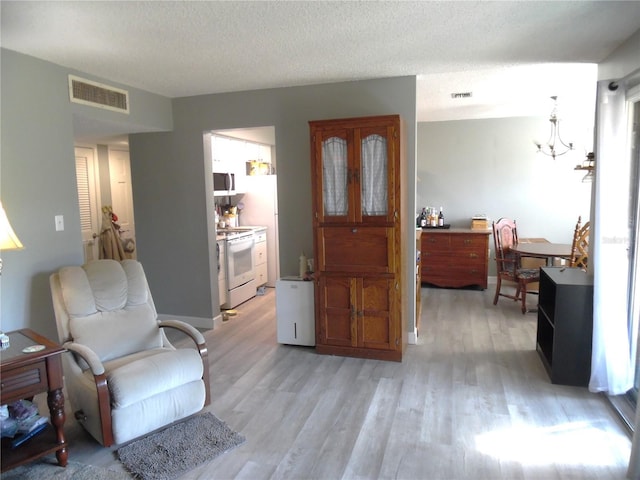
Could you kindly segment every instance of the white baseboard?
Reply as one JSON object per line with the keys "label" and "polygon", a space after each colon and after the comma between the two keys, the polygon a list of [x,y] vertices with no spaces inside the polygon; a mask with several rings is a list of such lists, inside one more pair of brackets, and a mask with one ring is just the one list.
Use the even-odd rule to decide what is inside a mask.
{"label": "white baseboard", "polygon": [[218,328],[221,326],[223,321],[223,317],[222,312],[215,317],[214,318],[214,325],[213,329]]}
{"label": "white baseboard", "polygon": [[158,320],[169,320],[171,319],[180,320],[191,325],[196,328],[209,330],[215,328],[222,323],[222,316],[220,315],[212,319],[209,318],[181,316],[164,314],[158,314]]}
{"label": "white baseboard", "polygon": [[414,328],[414,331],[408,333],[407,343],[410,345],[416,345],[417,343],[417,334]]}

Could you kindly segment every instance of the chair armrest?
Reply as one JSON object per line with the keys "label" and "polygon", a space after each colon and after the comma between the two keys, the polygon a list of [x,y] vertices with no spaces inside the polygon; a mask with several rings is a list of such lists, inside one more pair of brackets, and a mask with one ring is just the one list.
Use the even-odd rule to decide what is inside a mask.
{"label": "chair armrest", "polygon": [[185,322],[178,320],[159,320],[159,326],[163,328],[173,328],[181,331],[187,335],[198,345],[202,344],[206,344],[204,337],[196,328],[189,324]]}
{"label": "chair armrest", "polygon": [[69,341],[64,343],[63,347],[81,357],[89,366],[94,377],[96,387],[98,403],[98,411],[100,419],[104,447],[110,446],[114,443],[113,436],[111,419],[110,396],[104,366],[96,353],[91,349],[84,345]]}
{"label": "chair armrest", "polygon": [[173,328],[181,331],[191,338],[196,345],[203,362],[203,380],[205,384],[205,391],[206,393],[204,406],[210,405],[209,367],[208,352],[206,342],[203,335],[194,327],[182,321],[176,320],[162,320],[158,322],[161,328]]}
{"label": "chair armrest", "polygon": [[104,374],[105,370],[104,366],[96,353],[88,347],[84,345],[73,342],[66,342],[63,347],[72,352],[80,356],[89,366],[94,376],[96,376]]}

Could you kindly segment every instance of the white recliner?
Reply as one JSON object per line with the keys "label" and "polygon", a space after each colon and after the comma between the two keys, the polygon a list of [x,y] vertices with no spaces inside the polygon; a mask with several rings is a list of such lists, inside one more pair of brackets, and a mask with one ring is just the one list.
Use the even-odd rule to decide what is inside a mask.
{"label": "white recliner", "polygon": [[[207,348],[203,335],[192,326],[177,320],[159,321],[142,265],[134,260],[96,260],[81,266],[64,267],[50,277],[50,282],[59,340],[69,352],[63,356],[67,395],[77,418],[88,432],[104,446],[123,443],[198,412],[210,402]],[[175,349],[164,335],[163,327],[181,330],[193,340],[193,347]]]}

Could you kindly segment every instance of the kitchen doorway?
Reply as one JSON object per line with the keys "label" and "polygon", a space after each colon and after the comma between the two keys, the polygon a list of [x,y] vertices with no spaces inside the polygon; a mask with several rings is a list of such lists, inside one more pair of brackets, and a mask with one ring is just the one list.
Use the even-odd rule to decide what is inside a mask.
{"label": "kitchen doorway", "polygon": [[84,258],[84,263],[100,258],[100,242],[99,238],[104,222],[102,211],[103,207],[110,207],[112,212],[116,214],[115,220],[122,243],[126,258],[136,258],[135,227],[128,138],[125,136],[103,141],[95,140],[95,144],[76,145],[75,150],[77,184]]}
{"label": "kitchen doorway", "polygon": [[216,231],[225,219],[225,215],[231,215],[230,223],[234,226],[243,227],[266,227],[266,256],[267,260],[266,287],[275,287],[275,283],[279,276],[279,246],[277,180],[277,156],[274,126],[216,130],[205,133],[205,143],[209,148],[205,155],[206,159],[211,165],[211,171],[219,175],[231,176],[234,190],[230,192],[216,190],[215,183],[211,194],[214,201],[214,210],[217,216]]}

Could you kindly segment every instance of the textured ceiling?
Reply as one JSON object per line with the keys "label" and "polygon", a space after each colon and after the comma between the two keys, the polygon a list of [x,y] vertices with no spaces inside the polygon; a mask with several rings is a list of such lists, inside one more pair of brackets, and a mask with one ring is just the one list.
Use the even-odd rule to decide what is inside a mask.
{"label": "textured ceiling", "polygon": [[[568,103],[571,98],[593,91],[596,75],[594,64],[602,60],[640,28],[640,2],[532,1],[505,2],[367,1],[263,1],[259,2],[167,1],[126,2],[67,1],[1,1],[1,46],[123,84],[171,97],[408,75],[418,75],[418,121],[426,121],[545,114],[550,110],[549,96],[557,95]],[[472,91],[471,99],[453,100],[450,93]]]}

